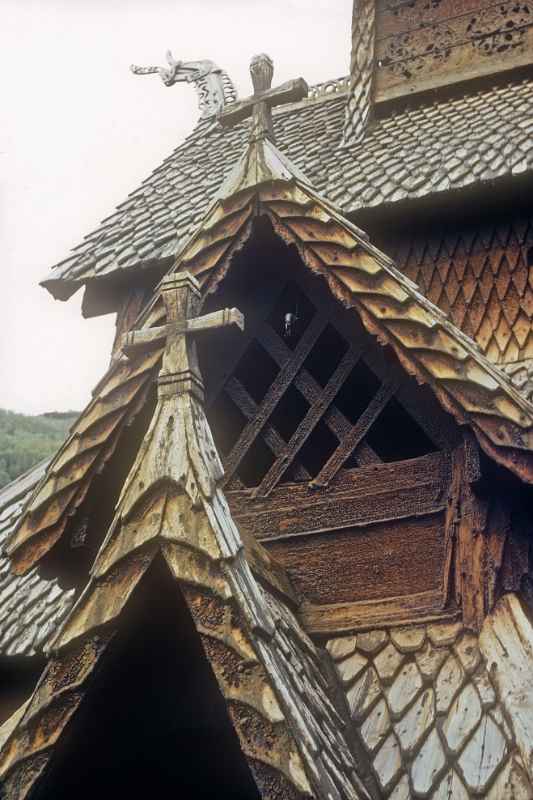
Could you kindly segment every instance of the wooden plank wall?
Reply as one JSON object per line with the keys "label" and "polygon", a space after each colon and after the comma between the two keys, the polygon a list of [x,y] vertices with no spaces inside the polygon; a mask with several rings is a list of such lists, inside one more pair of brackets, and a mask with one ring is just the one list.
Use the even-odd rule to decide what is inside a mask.
{"label": "wooden plank wall", "polygon": [[[280,485],[267,497],[254,496],[253,490],[227,492],[228,502],[240,529],[247,534],[253,534],[288,571],[296,589],[307,605],[333,610],[333,625],[344,618],[338,607],[347,604],[351,614],[392,614],[439,612],[446,603],[450,560],[448,553],[453,544],[447,535],[448,517],[446,512],[451,482],[452,458],[450,452],[437,452],[416,459],[386,464],[375,464],[340,472],[328,488],[313,488],[308,483]],[[395,610],[384,601],[401,598]]]}
{"label": "wooden plank wall", "polygon": [[408,0],[377,0],[376,31],[376,57],[378,66],[375,89],[377,102],[434,88],[467,79],[485,76],[533,63],[533,0],[518,3],[512,0],[495,3],[488,0]]}

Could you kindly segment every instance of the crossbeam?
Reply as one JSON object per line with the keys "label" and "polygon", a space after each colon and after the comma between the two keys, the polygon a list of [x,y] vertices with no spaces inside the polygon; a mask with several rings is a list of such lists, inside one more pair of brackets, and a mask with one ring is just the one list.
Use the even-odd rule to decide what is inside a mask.
{"label": "crossbeam", "polygon": [[[292,353],[286,344],[271,327],[266,324],[261,328],[261,335],[259,340],[269,354],[280,367],[292,357]],[[348,434],[352,427],[351,421],[332,403],[324,414],[323,421],[340,442]],[[309,404],[313,404],[324,390],[306,369],[301,369],[296,375],[294,381],[294,387],[299,390]],[[355,450],[355,456],[359,464],[380,463],[380,459],[365,441],[362,441]]]}
{"label": "crossbeam", "polygon": [[234,307],[213,312],[194,319],[185,320],[141,330],[127,332],[124,336],[122,344],[122,350],[128,356],[141,346],[159,345],[166,340],[170,333],[190,334],[234,324],[244,331],[244,318],[241,312]]}
{"label": "crossbeam", "polygon": [[393,395],[398,385],[393,382],[389,382],[382,385],[367,407],[322,468],[320,472],[312,482],[312,486],[324,487],[333,479],[339,470],[364,438],[377,418]]}
{"label": "crossbeam", "polygon": [[272,490],[282,477],[284,473],[294,460],[298,452],[305,443],[321,419],[324,413],[347,378],[357,362],[359,355],[350,348],[345,354],[323,390],[310,407],[281,454],[271,467],[254,493],[255,496],[265,496]]}
{"label": "crossbeam", "polygon": [[219,310],[202,316],[198,316],[202,298],[198,281],[188,272],[166,275],[159,284],[159,292],[166,310],[166,325],[127,332],[123,337],[122,348],[125,354],[129,357],[137,351],[165,342],[162,366],[158,378],[158,390],[159,396],[177,393],[193,393],[203,403],[204,397],[204,388],[199,368],[196,347],[191,335],[235,324],[243,331],[245,318],[237,308]]}
{"label": "crossbeam", "polygon": [[274,141],[271,109],[276,106],[297,101],[307,96],[308,92],[308,86],[302,78],[288,81],[275,88],[271,88],[273,73],[273,62],[265,53],[253,58],[250,65],[250,72],[255,93],[249,97],[231,104],[218,115],[218,120],[223,127],[229,127],[237,124],[251,115],[252,119],[251,141],[265,136]]}
{"label": "crossbeam", "polygon": [[280,399],[294,379],[296,374],[303,364],[324,328],[327,320],[319,313],[315,317],[304,333],[292,354],[292,358],[286,360],[267,392],[260,405],[256,417],[247,423],[228,457],[226,468],[228,479],[233,473],[242,459],[253,443],[256,437],[263,428]]}
{"label": "crossbeam", "polygon": [[[258,412],[259,407],[242,384],[233,375],[225,386],[225,391],[231,399],[244,415],[248,421],[253,420]],[[285,452],[287,446],[284,440],[276,430],[271,423],[267,421],[262,429],[261,434],[266,444],[271,450],[275,457],[282,457]],[[300,480],[309,481],[311,477],[307,470],[300,464],[296,461],[295,468],[295,479]]]}

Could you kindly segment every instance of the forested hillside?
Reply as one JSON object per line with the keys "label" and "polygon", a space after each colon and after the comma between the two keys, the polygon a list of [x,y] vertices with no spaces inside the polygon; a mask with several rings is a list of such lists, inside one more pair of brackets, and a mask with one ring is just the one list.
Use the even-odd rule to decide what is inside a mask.
{"label": "forested hillside", "polygon": [[77,416],[77,412],[52,412],[37,416],[30,416],[0,409],[0,488],[18,476],[43,459],[52,455],[65,438],[71,425]]}

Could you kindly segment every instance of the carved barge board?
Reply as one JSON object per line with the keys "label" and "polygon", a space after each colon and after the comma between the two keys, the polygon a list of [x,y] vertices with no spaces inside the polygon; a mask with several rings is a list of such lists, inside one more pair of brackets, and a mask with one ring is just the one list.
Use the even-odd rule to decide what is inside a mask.
{"label": "carved barge board", "polygon": [[491,75],[530,64],[533,44],[532,5],[530,1],[519,3],[509,0],[497,3],[486,0],[444,0],[438,3],[428,3],[424,0],[406,3],[390,3],[385,0],[377,0],[375,49],[377,66],[375,77],[375,98],[378,102],[470,79]]}

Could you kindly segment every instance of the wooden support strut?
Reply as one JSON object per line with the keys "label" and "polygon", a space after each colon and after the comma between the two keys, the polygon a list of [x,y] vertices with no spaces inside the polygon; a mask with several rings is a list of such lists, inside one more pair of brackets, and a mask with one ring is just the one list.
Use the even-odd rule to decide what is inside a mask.
{"label": "wooden support strut", "polygon": [[296,456],[298,451],[308,438],[318,423],[357,362],[358,354],[349,349],[340,362],[322,393],[318,396],[299,425],[281,454],[264,477],[255,494],[259,496],[268,494],[279,481]]}
{"label": "wooden support strut", "polygon": [[[280,367],[293,355],[288,347],[273,329],[266,325],[262,328],[260,341],[270,355]],[[324,413],[323,421],[337,439],[341,441],[349,432],[352,426],[347,417],[332,403]],[[313,404],[321,394],[323,389],[307,370],[303,368],[295,375],[294,386],[304,397],[309,404]],[[362,441],[355,450],[355,455],[359,464],[381,463],[378,457],[366,442]]]}
{"label": "wooden support strut", "polygon": [[395,382],[387,382],[382,385],[365,410],[328,460],[312,483],[315,487],[325,486],[332,480],[343,465],[360,443],[395,392],[396,386]]}
{"label": "wooden support strut", "polygon": [[263,428],[283,394],[292,382],[296,374],[301,367],[326,325],[326,319],[319,313],[310,324],[298,344],[290,359],[285,362],[261,403],[256,417],[246,425],[228,457],[225,467],[228,479],[231,476],[259,433]]}
{"label": "wooden support strut", "polygon": [[[258,406],[242,384],[234,375],[228,382],[225,387],[225,391],[231,399],[249,421],[254,419],[259,407]],[[276,457],[280,457],[285,452],[286,444],[281,436],[271,424],[267,422],[262,431],[262,435],[266,444],[272,451]],[[297,480],[310,480],[310,475],[303,465],[297,463],[295,467],[295,476]]]}

